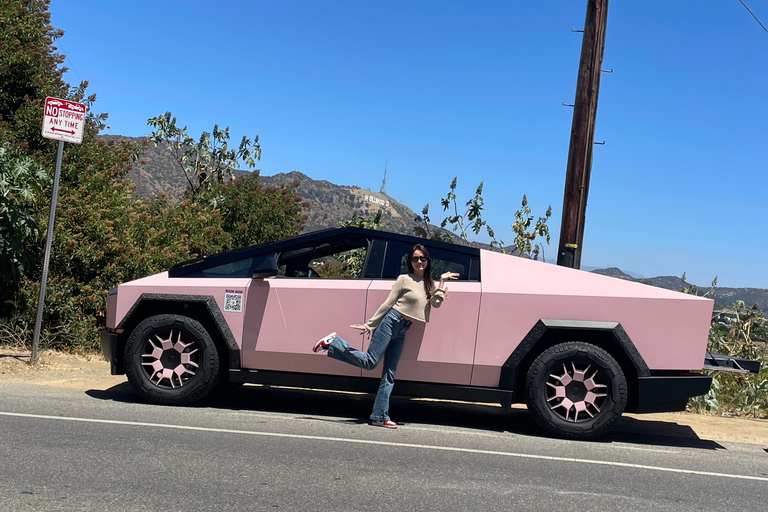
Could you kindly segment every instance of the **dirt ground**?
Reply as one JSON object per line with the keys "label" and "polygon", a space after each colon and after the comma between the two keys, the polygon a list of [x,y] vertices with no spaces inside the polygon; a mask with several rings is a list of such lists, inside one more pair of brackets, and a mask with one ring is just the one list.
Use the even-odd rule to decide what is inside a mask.
{"label": "dirt ground", "polygon": [[[109,364],[101,355],[81,356],[52,351],[40,351],[38,364],[34,367],[30,365],[30,353],[9,347],[0,347],[0,381],[88,390],[106,390],[125,381],[125,376],[110,376]],[[699,439],[720,442],[728,442],[752,444],[768,447],[768,420],[718,416],[684,413],[641,414],[624,414],[627,419],[618,425],[621,430],[642,434],[674,436],[690,436],[692,431]]]}

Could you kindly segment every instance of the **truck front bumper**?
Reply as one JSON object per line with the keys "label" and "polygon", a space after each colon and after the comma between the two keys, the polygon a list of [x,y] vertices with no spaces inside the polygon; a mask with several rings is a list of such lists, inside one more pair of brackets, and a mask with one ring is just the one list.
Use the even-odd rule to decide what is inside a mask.
{"label": "truck front bumper", "polygon": [[637,403],[633,409],[627,412],[647,413],[652,412],[675,412],[684,411],[690,398],[708,394],[712,381],[712,376],[691,374],[689,375],[670,375],[642,377],[638,378]]}

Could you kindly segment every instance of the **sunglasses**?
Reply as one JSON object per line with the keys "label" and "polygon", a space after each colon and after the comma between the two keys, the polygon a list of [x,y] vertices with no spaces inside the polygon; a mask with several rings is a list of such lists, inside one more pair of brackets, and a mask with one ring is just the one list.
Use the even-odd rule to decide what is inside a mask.
{"label": "sunglasses", "polygon": [[415,256],[411,257],[411,263],[424,262],[428,262],[428,258],[423,256],[419,257],[420,256]]}

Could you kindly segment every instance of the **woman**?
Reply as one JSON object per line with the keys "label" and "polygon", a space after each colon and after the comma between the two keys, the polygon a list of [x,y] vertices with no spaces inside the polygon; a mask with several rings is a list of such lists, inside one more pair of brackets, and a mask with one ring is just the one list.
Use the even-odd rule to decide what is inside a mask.
{"label": "woman", "polygon": [[459,274],[448,272],[442,274],[436,289],[432,274],[431,259],[427,250],[423,245],[417,244],[409,251],[407,259],[408,274],[399,275],[388,297],[371,319],[364,324],[352,324],[353,328],[373,334],[367,353],[355,350],[334,332],[318,341],[313,348],[314,352],[325,350],[333,358],[370,371],[376,367],[383,356],[384,364],[381,381],[370,418],[373,425],[392,429],[396,429],[398,425],[389,418],[389,399],[394,383],[395,372],[402,352],[406,332],[414,321],[429,322],[431,307],[439,308],[445,298],[444,281],[458,278]]}

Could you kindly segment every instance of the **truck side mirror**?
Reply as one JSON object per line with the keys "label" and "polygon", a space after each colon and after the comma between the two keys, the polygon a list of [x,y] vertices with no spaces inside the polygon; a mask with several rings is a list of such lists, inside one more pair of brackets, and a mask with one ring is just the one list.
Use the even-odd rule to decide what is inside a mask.
{"label": "truck side mirror", "polygon": [[252,266],[252,277],[255,279],[261,279],[278,275],[278,265],[274,254],[255,258]]}

